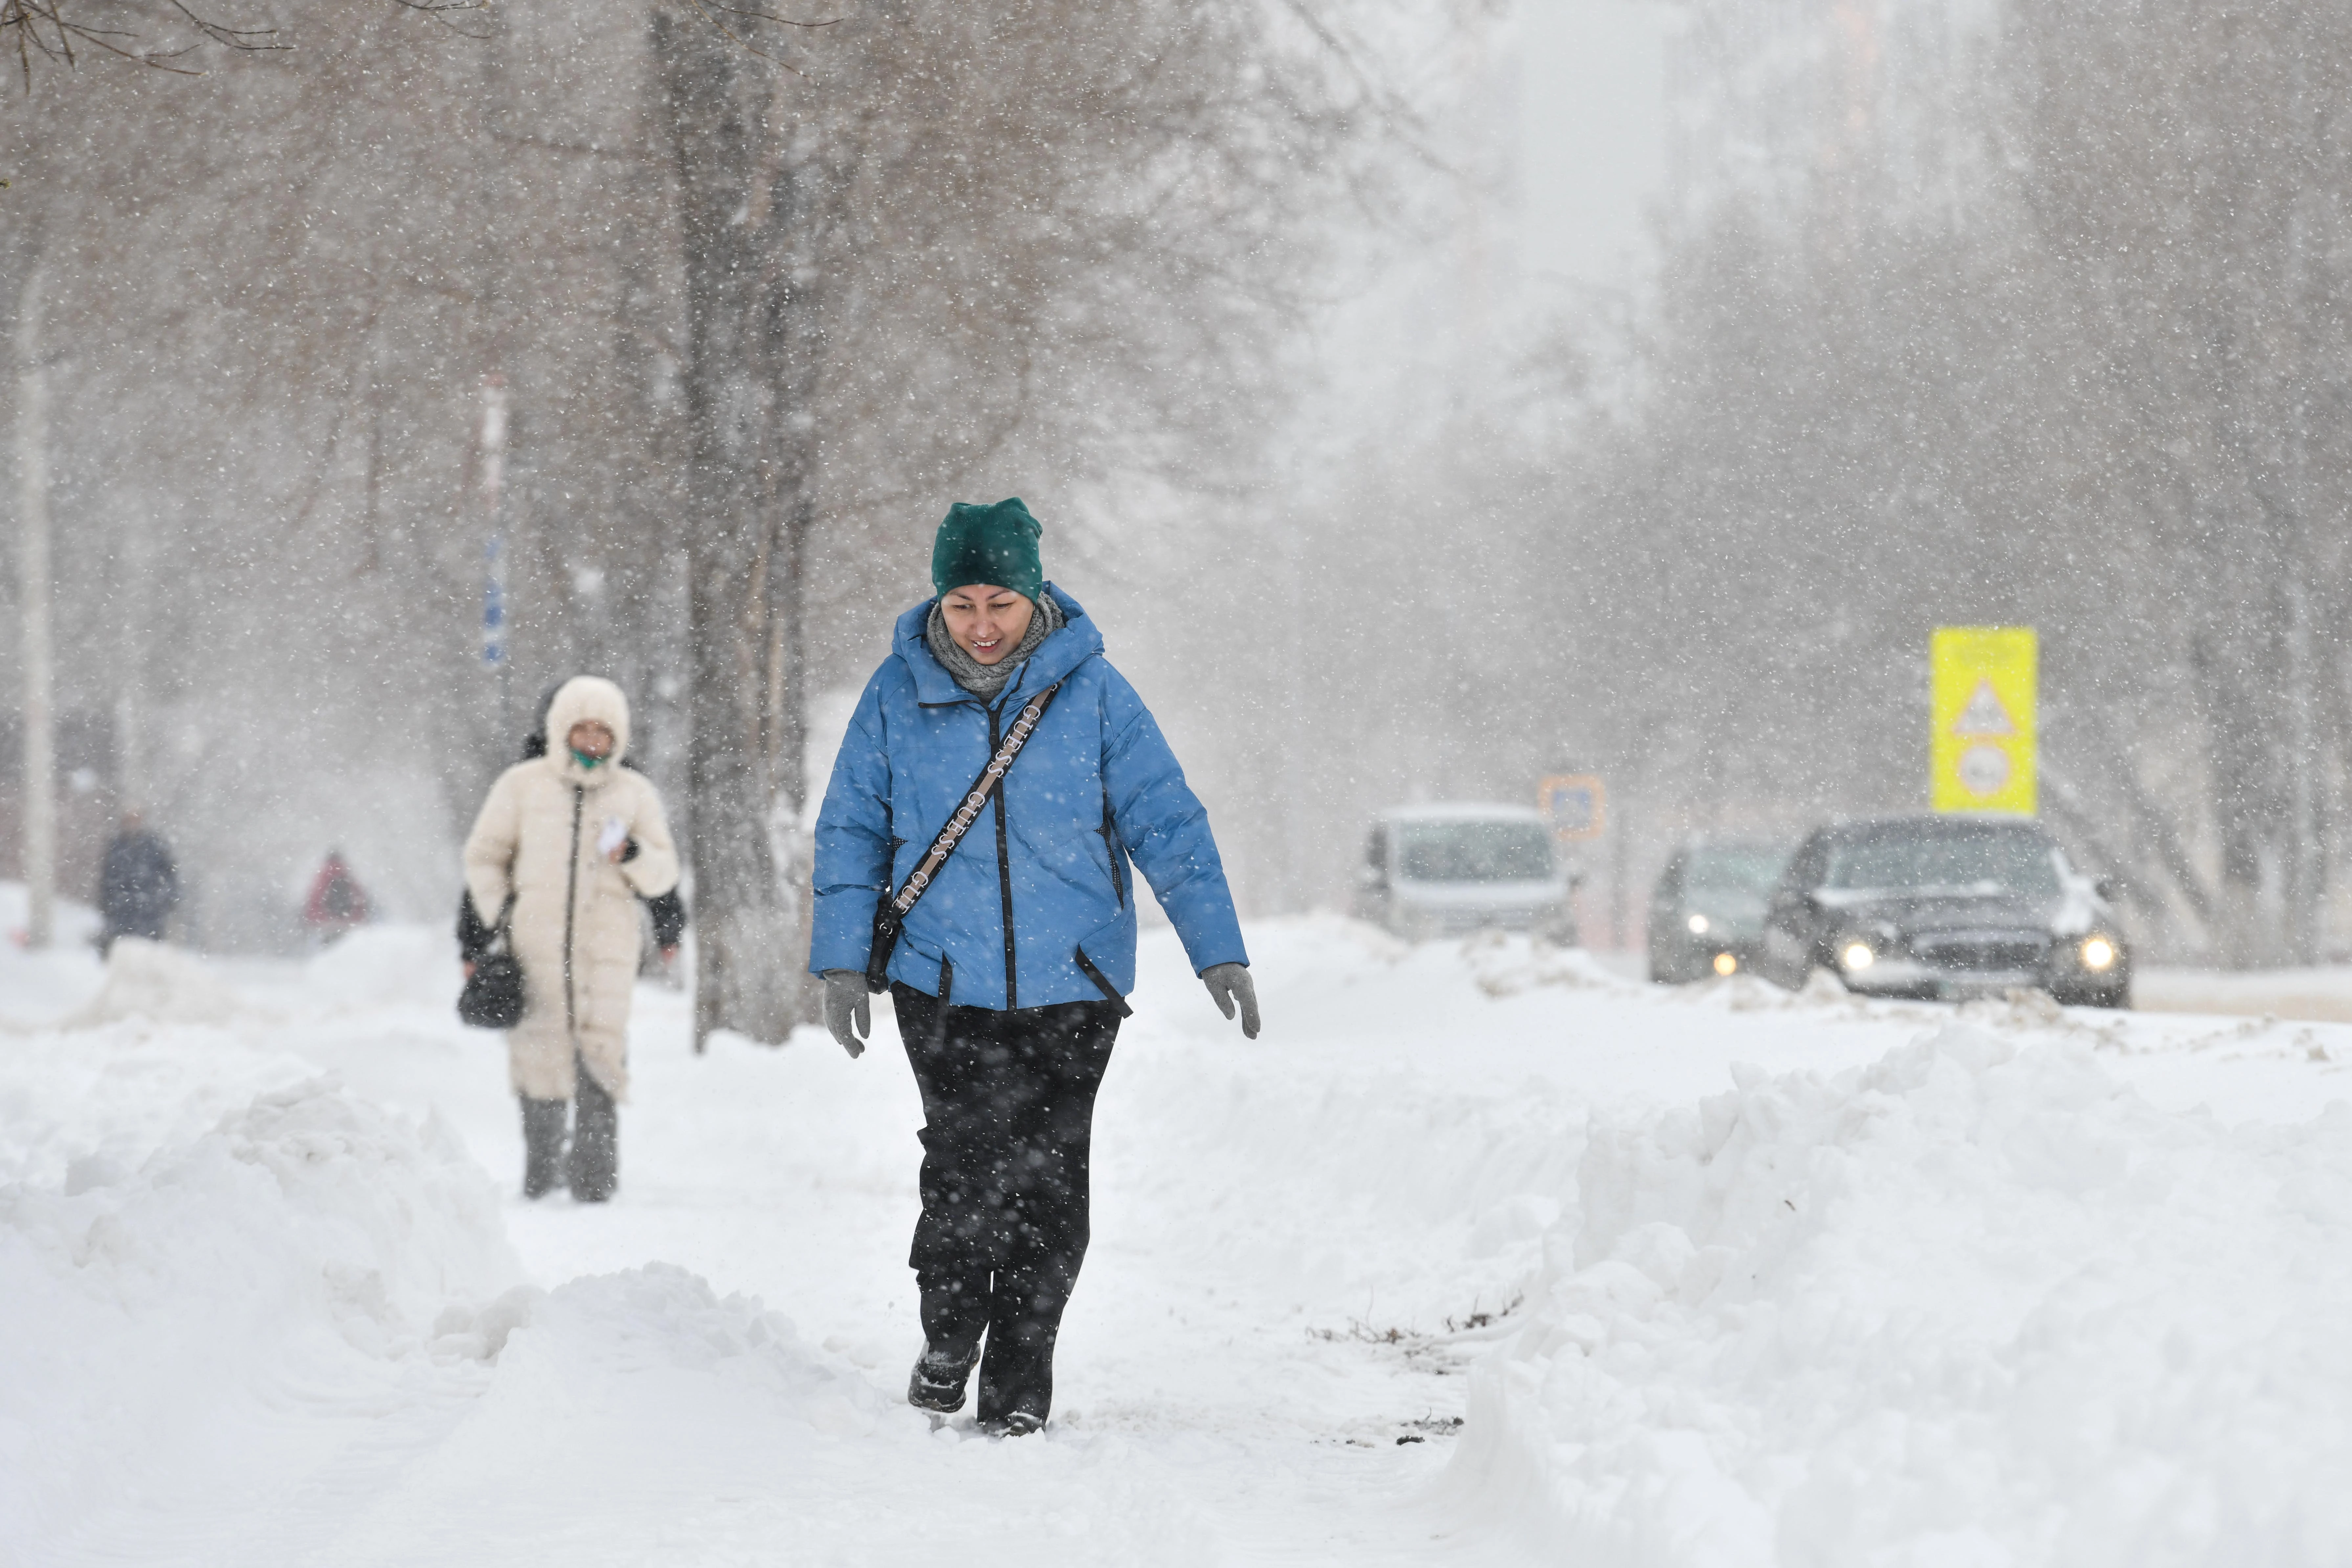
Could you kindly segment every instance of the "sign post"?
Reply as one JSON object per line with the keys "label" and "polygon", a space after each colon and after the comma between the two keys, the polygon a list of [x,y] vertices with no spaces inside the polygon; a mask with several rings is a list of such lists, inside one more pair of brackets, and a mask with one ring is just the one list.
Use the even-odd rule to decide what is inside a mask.
{"label": "sign post", "polygon": [[511,664],[509,631],[506,553],[503,534],[503,477],[508,429],[508,394],[503,375],[494,372],[484,377],[480,433],[480,485],[488,532],[485,547],[485,578],[482,625],[482,662],[499,676],[499,721],[502,732],[511,730]]}
{"label": "sign post", "polygon": [[1538,786],[1538,808],[1550,821],[1555,836],[1563,841],[1585,841],[1601,837],[1606,825],[1606,798],[1602,780],[1593,775],[1558,775],[1545,778]]}
{"label": "sign post", "polygon": [[1931,800],[1937,813],[2000,812],[2030,816],[2037,814],[2037,737],[2038,638],[2032,627],[1947,627],[1935,630],[1931,643]]}
{"label": "sign post", "polygon": [[[1599,839],[1607,828],[1607,800],[1602,780],[1596,775],[1549,775],[1538,784],[1538,797],[1539,809],[1549,821],[1556,840],[1561,845]],[[1622,831],[1619,837],[1619,862],[1612,889],[1612,943],[1618,940],[1622,926],[1623,882],[1622,858],[1623,846]],[[1570,903],[1579,903],[1575,891],[1582,879],[1580,871],[1570,871]]]}

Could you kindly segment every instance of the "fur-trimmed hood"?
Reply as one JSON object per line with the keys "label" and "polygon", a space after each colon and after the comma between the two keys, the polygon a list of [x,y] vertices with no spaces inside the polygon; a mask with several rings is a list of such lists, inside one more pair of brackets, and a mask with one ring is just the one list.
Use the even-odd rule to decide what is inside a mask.
{"label": "fur-trimmed hood", "polygon": [[[630,743],[630,720],[627,698],[614,682],[597,677],[581,676],[561,686],[546,710],[549,757],[569,781],[592,788],[600,787],[624,762]],[[572,756],[567,741],[571,731],[577,724],[591,721],[602,722],[613,731],[616,742],[611,756],[593,769],[583,768]]]}

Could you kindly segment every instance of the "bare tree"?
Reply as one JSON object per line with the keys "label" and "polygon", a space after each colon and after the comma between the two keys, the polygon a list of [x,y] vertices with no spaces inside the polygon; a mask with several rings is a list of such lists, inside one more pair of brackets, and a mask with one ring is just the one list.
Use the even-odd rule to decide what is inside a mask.
{"label": "bare tree", "polygon": [[[305,18],[301,50],[216,54],[202,84],[161,71],[91,71],[0,102],[0,125],[25,149],[10,213],[51,208],[56,307],[60,710],[139,714],[157,809],[184,836],[203,909],[252,910],[251,930],[329,835],[380,864],[391,907],[423,915],[456,884],[416,844],[452,836],[513,749],[532,692],[586,668],[621,678],[646,718],[633,758],[680,791],[705,967],[698,1026],[780,1039],[802,1006],[805,713],[812,687],[863,677],[886,615],[922,593],[919,542],[950,499],[1023,490],[1047,506],[1065,560],[1115,553],[1077,523],[1089,489],[1123,472],[1223,485],[1242,468],[1277,393],[1266,370],[1299,282],[1304,218],[1347,126],[1255,5],[860,8],[833,28],[788,28],[684,3],[627,26],[553,0],[512,0],[467,26],[403,32],[397,7],[347,7]],[[480,661],[486,519],[473,447],[485,375],[496,373],[509,400],[501,516],[513,704]],[[154,606],[137,639],[120,634],[131,604]]]}
{"label": "bare tree", "polygon": [[808,474],[788,426],[793,385],[777,356],[806,303],[795,289],[792,258],[803,214],[795,160],[763,112],[773,89],[748,49],[665,12],[652,21],[658,94],[676,184],[686,332],[680,376],[688,451],[687,476],[690,673],[689,831],[697,906],[697,1046],[719,1027],[778,1043],[801,1018],[808,902],[799,841],[799,538],[806,532]]}
{"label": "bare tree", "polygon": [[[203,56],[208,47],[239,54],[291,49],[293,42],[275,26],[237,26],[220,19],[219,14],[184,0],[0,0],[0,47],[15,55],[24,88],[32,88],[36,66],[72,68],[89,58],[121,60],[176,74],[201,74]],[[485,8],[488,0],[389,0],[404,9],[443,19]]]}
{"label": "bare tree", "polygon": [[2342,601],[2343,575],[2320,542],[2343,535],[2343,442],[2330,437],[2347,408],[2347,197],[2352,197],[2352,125],[2341,109],[2352,86],[2352,26],[2335,6],[2294,4],[2180,19],[2127,0],[2040,0],[2017,7],[2013,26],[2023,187],[2063,310],[2092,327],[2112,377],[2112,395],[2091,410],[2113,452],[2114,498],[2169,570],[2169,607],[2183,624],[2206,721],[2206,771],[2219,850],[2222,953],[2235,963],[2315,962],[2321,949],[2328,766],[2323,691],[2343,681],[2324,627],[2326,605]]}

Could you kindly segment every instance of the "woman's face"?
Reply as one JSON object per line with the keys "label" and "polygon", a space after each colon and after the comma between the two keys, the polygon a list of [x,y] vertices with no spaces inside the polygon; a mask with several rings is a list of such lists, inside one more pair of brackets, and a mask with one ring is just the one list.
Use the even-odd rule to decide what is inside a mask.
{"label": "woman's face", "polygon": [[599,721],[583,721],[572,728],[567,738],[567,743],[572,751],[583,756],[601,761],[610,757],[615,738],[612,730]]}
{"label": "woman's face", "polygon": [[987,585],[971,585],[952,590],[940,598],[943,619],[953,641],[982,666],[992,666],[1017,646],[1028,628],[1035,607],[1031,600],[1013,590]]}

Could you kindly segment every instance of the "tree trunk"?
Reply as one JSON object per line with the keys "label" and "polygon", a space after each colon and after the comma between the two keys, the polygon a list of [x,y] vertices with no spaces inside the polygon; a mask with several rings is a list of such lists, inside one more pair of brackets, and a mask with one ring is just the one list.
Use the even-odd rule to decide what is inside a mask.
{"label": "tree trunk", "polygon": [[772,464],[777,402],[766,363],[761,254],[772,226],[752,215],[763,151],[743,75],[750,68],[723,36],[696,16],[655,16],[652,34],[662,106],[675,163],[685,282],[686,346],[679,381],[688,429],[688,516],[689,675],[687,826],[697,942],[695,1037],[698,1049],[720,1028],[765,1043],[782,1043],[801,1015],[807,920],[797,839],[797,776],[778,753],[782,712],[799,702],[798,670],[780,659],[780,650],[797,652],[798,562],[777,509]]}

